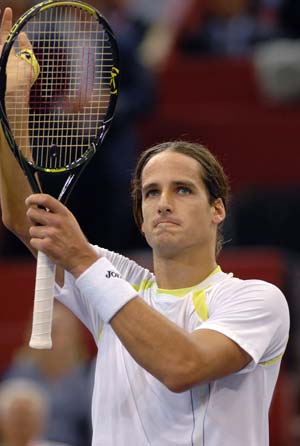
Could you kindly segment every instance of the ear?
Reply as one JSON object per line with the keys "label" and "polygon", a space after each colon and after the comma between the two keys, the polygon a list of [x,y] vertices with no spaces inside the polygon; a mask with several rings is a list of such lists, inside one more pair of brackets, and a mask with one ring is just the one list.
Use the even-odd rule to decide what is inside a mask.
{"label": "ear", "polygon": [[144,222],[142,222],[140,229],[141,232],[144,236]]}
{"label": "ear", "polygon": [[221,198],[217,198],[213,203],[211,208],[212,210],[212,221],[213,223],[218,225],[219,224],[225,219],[226,215],[226,211],[224,205],[224,204]]}

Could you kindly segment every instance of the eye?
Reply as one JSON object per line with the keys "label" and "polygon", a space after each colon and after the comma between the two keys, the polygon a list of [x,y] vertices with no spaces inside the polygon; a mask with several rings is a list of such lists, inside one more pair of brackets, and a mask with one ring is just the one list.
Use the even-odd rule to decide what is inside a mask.
{"label": "eye", "polygon": [[186,186],[179,186],[177,189],[178,194],[183,195],[190,195],[192,192],[191,188],[190,188]]}
{"label": "eye", "polygon": [[160,190],[156,189],[152,188],[154,189],[150,189],[145,192],[144,197],[147,198],[158,196],[159,192],[159,191]]}

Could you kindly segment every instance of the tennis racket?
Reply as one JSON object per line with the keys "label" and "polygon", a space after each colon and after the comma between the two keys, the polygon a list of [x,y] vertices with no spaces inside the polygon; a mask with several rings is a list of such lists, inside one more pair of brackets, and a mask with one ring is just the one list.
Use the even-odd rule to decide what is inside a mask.
{"label": "tennis racket", "polygon": [[[54,177],[59,186],[56,198],[65,203],[75,183],[85,167],[101,144],[111,124],[117,100],[119,67],[117,45],[112,31],[107,21],[94,7],[80,1],[47,0],[34,6],[22,15],[12,28],[3,47],[0,62],[0,116],[3,129],[7,142],[27,177],[34,193],[47,192],[43,186],[43,178]],[[32,333],[29,345],[33,348],[52,348],[51,332],[55,273],[55,268],[51,261],[42,253],[38,251],[33,318]],[[20,50],[19,41],[21,32],[25,32],[32,45],[32,49]],[[12,95],[9,87],[10,77],[6,75],[9,70],[16,86]],[[11,63],[17,57],[23,59],[22,63]]]}

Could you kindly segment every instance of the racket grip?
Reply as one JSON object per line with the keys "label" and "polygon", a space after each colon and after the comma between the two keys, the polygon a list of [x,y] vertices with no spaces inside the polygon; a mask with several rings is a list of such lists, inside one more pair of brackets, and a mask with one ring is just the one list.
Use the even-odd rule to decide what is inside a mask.
{"label": "racket grip", "polygon": [[36,272],[35,291],[33,313],[32,331],[29,346],[36,349],[51,349],[52,345],[51,333],[53,309],[55,274],[55,266],[51,260],[42,252],[38,252]]}

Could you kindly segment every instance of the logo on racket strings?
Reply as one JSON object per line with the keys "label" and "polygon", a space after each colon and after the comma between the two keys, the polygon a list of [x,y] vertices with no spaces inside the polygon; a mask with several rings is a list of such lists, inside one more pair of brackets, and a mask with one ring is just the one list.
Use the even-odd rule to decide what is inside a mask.
{"label": "logo on racket strings", "polygon": [[119,74],[120,70],[118,68],[114,67],[112,67],[111,73],[110,86],[111,90],[111,94],[116,94],[118,93],[117,82],[117,78]]}

